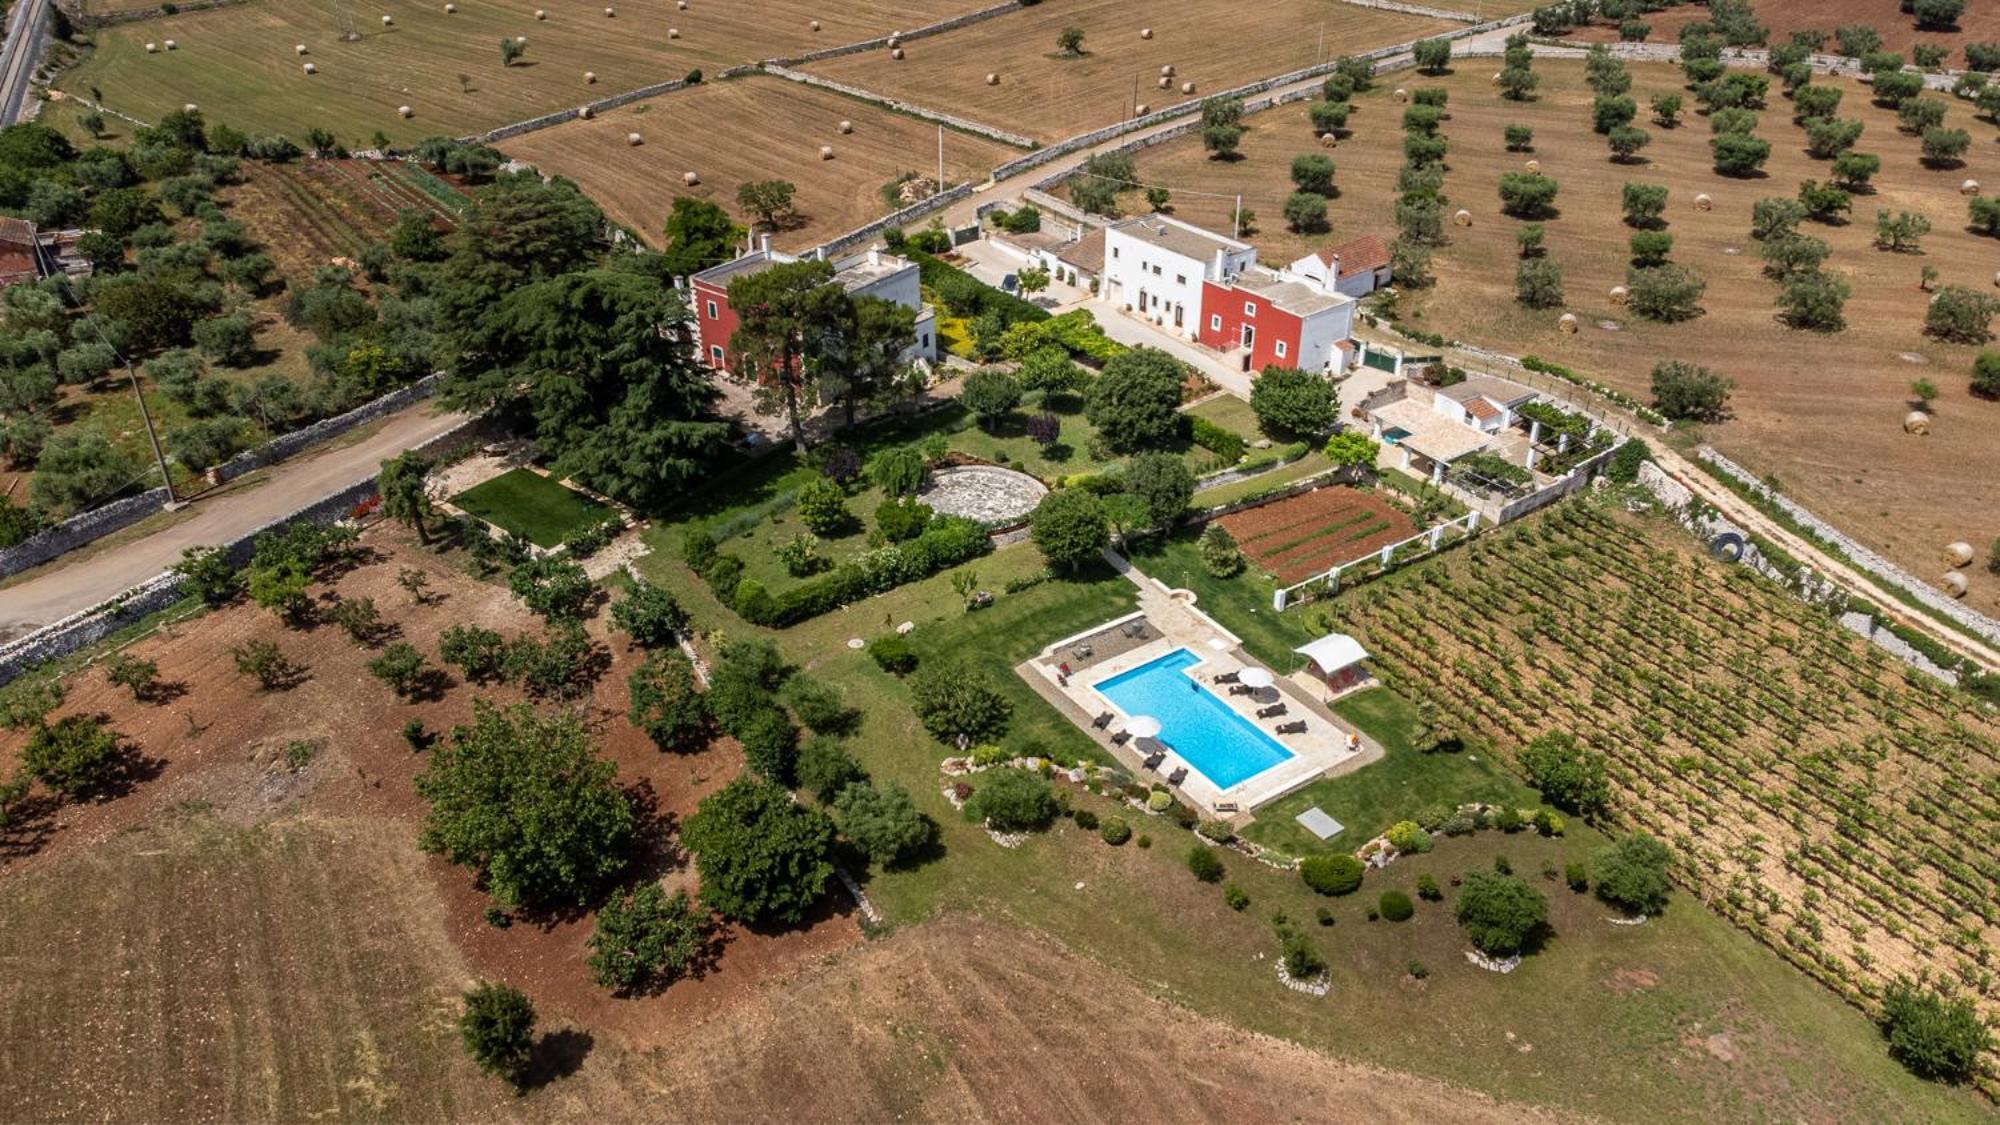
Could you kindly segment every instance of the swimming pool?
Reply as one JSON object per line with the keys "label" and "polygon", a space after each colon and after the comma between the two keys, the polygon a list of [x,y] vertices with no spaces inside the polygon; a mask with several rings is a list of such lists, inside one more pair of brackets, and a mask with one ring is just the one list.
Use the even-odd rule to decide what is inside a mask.
{"label": "swimming pool", "polygon": [[1182,648],[1135,668],[1093,684],[1095,689],[1127,716],[1148,715],[1158,719],[1163,729],[1159,740],[1220,789],[1227,789],[1295,756],[1234,709],[1186,672],[1202,660],[1191,650]]}

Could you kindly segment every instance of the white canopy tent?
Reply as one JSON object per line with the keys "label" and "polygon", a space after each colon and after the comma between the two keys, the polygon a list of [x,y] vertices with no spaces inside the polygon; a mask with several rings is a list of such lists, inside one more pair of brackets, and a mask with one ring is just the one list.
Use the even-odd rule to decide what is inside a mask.
{"label": "white canopy tent", "polygon": [[1331,676],[1368,658],[1369,654],[1355,638],[1342,633],[1331,633],[1294,649],[1318,668],[1322,678]]}

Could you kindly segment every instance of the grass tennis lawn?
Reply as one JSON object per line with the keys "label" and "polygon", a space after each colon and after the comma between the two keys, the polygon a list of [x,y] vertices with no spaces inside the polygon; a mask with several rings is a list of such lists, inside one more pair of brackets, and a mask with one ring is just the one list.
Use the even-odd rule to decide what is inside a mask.
{"label": "grass tennis lawn", "polygon": [[[1469,802],[1512,803],[1520,807],[1540,806],[1537,795],[1509,775],[1489,755],[1478,751],[1427,754],[1410,745],[1406,735],[1415,716],[1409,701],[1387,688],[1372,688],[1337,701],[1332,710],[1383,745],[1384,758],[1350,773],[1320,779],[1255,811],[1255,821],[1243,831],[1245,838],[1299,857],[1319,852],[1351,852],[1398,821],[1411,818],[1424,805],[1454,806]],[[1299,813],[1316,806],[1343,824],[1344,830],[1324,842],[1295,820]]]}
{"label": "grass tennis lawn", "polygon": [[511,533],[519,534],[541,548],[554,548],[570,535],[595,524],[613,511],[608,505],[525,468],[513,469],[454,496],[452,504]]}

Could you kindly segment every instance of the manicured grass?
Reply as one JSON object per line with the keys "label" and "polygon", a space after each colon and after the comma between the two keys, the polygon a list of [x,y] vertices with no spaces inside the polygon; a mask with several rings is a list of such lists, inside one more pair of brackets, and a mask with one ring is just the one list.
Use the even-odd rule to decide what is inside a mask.
{"label": "manicured grass", "polygon": [[568,535],[585,528],[612,511],[607,505],[525,468],[516,468],[462,492],[451,500],[456,506],[509,532],[522,535],[541,548],[558,546]]}
{"label": "manicured grass", "polygon": [[1231,578],[1216,578],[1202,565],[1193,535],[1185,532],[1165,541],[1152,540],[1132,548],[1132,560],[1144,573],[1176,588],[1194,590],[1198,607],[1243,639],[1245,648],[1256,658],[1284,673],[1303,663],[1293,649],[1320,635],[1303,612],[1279,613],[1272,609],[1273,586],[1270,580],[1250,566]]}
{"label": "manicured grass", "polygon": [[1187,414],[1202,418],[1253,441],[1263,436],[1257,419],[1248,402],[1231,394],[1225,393],[1215,395],[1185,410]]}
{"label": "manicured grass", "polygon": [[[1298,856],[1327,851],[1353,851],[1400,819],[1411,819],[1424,806],[1474,802],[1511,803],[1524,808],[1541,804],[1536,794],[1513,778],[1486,754],[1475,752],[1429,754],[1413,748],[1405,736],[1415,716],[1410,704],[1388,688],[1375,688],[1338,700],[1333,709],[1383,746],[1384,758],[1351,773],[1318,781],[1260,809],[1243,835],[1261,844]],[[1324,842],[1295,821],[1298,814],[1317,805],[1345,826],[1345,830]]]}

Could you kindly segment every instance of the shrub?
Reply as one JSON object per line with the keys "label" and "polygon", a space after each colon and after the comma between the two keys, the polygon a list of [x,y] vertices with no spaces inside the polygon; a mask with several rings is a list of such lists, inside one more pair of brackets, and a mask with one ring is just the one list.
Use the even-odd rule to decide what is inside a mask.
{"label": "shrub", "polygon": [[1665,263],[1670,255],[1675,236],[1665,231],[1642,230],[1632,234],[1629,241],[1632,265],[1643,268],[1657,266]]}
{"label": "shrub", "polygon": [[783,788],[742,776],[706,798],[684,824],[680,841],[695,858],[703,901],[727,917],[747,921],[797,922],[820,896],[833,873],[830,855],[834,832],[831,820],[817,809],[795,803]]}
{"label": "shrub", "polygon": [[1095,831],[1099,825],[1099,820],[1096,814],[1089,810],[1080,809],[1072,811],[1071,817],[1078,828],[1087,831]]}
{"label": "shrub", "polygon": [[741,743],[746,763],[761,777],[778,786],[789,788],[795,783],[799,732],[787,714],[775,705],[755,708],[725,724],[730,733]]}
{"label": "shrub", "polygon": [[1700,300],[1706,289],[1705,281],[1687,265],[1671,264],[1630,269],[1627,276],[1628,306],[1643,319],[1672,323],[1691,319],[1701,314]]}
{"label": "shrub", "polygon": [[1002,832],[1034,831],[1046,828],[1058,815],[1059,807],[1049,783],[1038,775],[1018,768],[999,767],[977,776],[973,795],[965,801],[964,810],[968,819]]}
{"label": "shrub", "polygon": [[1281,947],[1281,963],[1288,977],[1297,981],[1308,981],[1317,979],[1327,971],[1326,961],[1313,944],[1304,934],[1287,925],[1281,925],[1277,928]]}
{"label": "shrub", "polygon": [[840,486],[823,477],[814,477],[801,487],[795,498],[798,515],[810,530],[819,535],[834,535],[845,529],[852,517],[846,506],[846,493]]}
{"label": "shrub", "polygon": [[839,795],[836,806],[841,833],[877,866],[891,866],[918,853],[931,841],[936,826],[917,807],[904,787],[893,783],[880,788],[867,783],[849,784]]}
{"label": "shrub", "polygon": [[265,640],[251,640],[231,648],[231,655],[239,672],[255,679],[263,689],[272,690],[291,686],[304,671],[284,657],[275,643]]}
{"label": "shrub", "polygon": [[1961,286],[1944,286],[1933,295],[1925,317],[1925,333],[1939,339],[1961,344],[1980,344],[1991,338],[1990,324],[1993,317],[2000,312],[2000,300]]}
{"label": "shrub", "polygon": [[1419,875],[1416,884],[1417,896],[1427,901],[1442,901],[1442,891],[1434,877],[1427,873]]}
{"label": "shrub", "polygon": [[1622,838],[1612,845],[1598,850],[1591,858],[1597,874],[1596,894],[1604,901],[1632,914],[1656,914],[1665,907],[1670,890],[1667,869],[1669,853],[1666,845],[1645,832],[1635,832]]}
{"label": "shrub", "polygon": [[1361,885],[1365,869],[1360,860],[1346,854],[1308,856],[1301,864],[1299,870],[1306,885],[1319,894],[1337,896],[1351,893]]}
{"label": "shrub", "polygon": [[1970,998],[1949,999],[1933,989],[1922,989],[1903,979],[1888,987],[1883,998],[1881,1023],[1893,1057],[1918,1076],[1937,1081],[1964,1082],[1976,1075],[1980,1056],[1992,1048],[1993,1038]]}
{"label": "shrub", "polygon": [[424,655],[411,644],[400,642],[391,645],[367,664],[369,672],[387,683],[402,697],[409,698],[419,693],[426,681],[428,671]]}
{"label": "shrub", "polygon": [[1230,532],[1219,523],[1209,523],[1197,541],[1197,551],[1206,570],[1214,577],[1225,578],[1233,576],[1243,569],[1245,560],[1239,546]]}
{"label": "shrub", "polygon": [[1551,211],[1558,189],[1557,180],[1539,173],[1507,172],[1501,175],[1499,190],[1503,212],[1514,217],[1533,219],[1546,217]]}
{"label": "shrub", "polygon": [[795,771],[800,786],[814,794],[822,803],[832,803],[848,786],[869,780],[866,771],[835,737],[816,736],[808,740],[798,756]]}
{"label": "shrub", "polygon": [[658,883],[645,883],[635,890],[614,895],[598,912],[595,931],[586,943],[592,951],[587,960],[594,982],[619,994],[634,993],[685,971],[697,957],[705,941],[706,922],[683,889],[669,898]]}
{"label": "shrub", "polygon": [[1533,129],[1529,126],[1511,123],[1504,126],[1503,133],[1506,149],[1511,152],[1533,152]]}
{"label": "shrub", "polygon": [[915,670],[918,664],[918,657],[907,639],[901,635],[890,634],[873,639],[867,646],[868,654],[883,671],[899,676],[906,675]]}
{"label": "shrub", "polygon": [[913,708],[926,731],[941,742],[966,744],[996,740],[1004,733],[1011,716],[1011,704],[984,674],[954,659],[940,662],[928,662],[909,680]]}
{"label": "shrub", "polygon": [[1628,182],[1622,188],[1622,205],[1625,222],[1629,225],[1640,228],[1649,228],[1659,223],[1665,211],[1669,196],[1669,189],[1666,185]]}
{"label": "shrub", "polygon": [[1331,430],[1339,416],[1333,384],[1323,376],[1289,367],[1267,366],[1253,378],[1250,403],[1261,427],[1268,433],[1280,436],[1316,437]]}
{"label": "shrub", "polygon": [[1566,732],[1551,732],[1533,740],[1518,756],[1533,785],[1558,807],[1585,815],[1593,815],[1604,810],[1609,800],[1609,784],[1605,776],[1605,755],[1585,748]]}
{"label": "shrub", "polygon": [[661,750],[690,750],[705,745],[710,719],[707,698],[699,690],[691,661],[677,649],[650,653],[628,678],[628,720],[648,735]]}
{"label": "shrub", "polygon": [[629,634],[634,643],[646,648],[654,648],[676,644],[679,633],[687,627],[687,615],[670,592],[643,580],[638,580],[611,609],[611,624]]}
{"label": "shrub", "polygon": [[1224,888],[1224,902],[1232,911],[1241,912],[1250,905],[1250,899],[1248,893],[1232,882]]}
{"label": "shrub", "polygon": [[1414,915],[1414,906],[1408,895],[1400,891],[1390,890],[1382,893],[1379,899],[1378,910],[1383,919],[1393,922],[1406,921]]}
{"label": "shrub", "polygon": [[481,1071],[499,1076],[518,1086],[524,1086],[533,1046],[533,1029],[537,1019],[532,1004],[521,990],[504,984],[484,982],[464,995],[464,1008],[458,1020],[461,1041]]}
{"label": "shrub", "polygon": [[1469,871],[1464,877],[1456,907],[1456,917],[1477,949],[1489,955],[1502,956],[1518,952],[1531,935],[1545,924],[1547,919],[1547,902],[1540,892],[1513,876]]}
{"label": "shrub", "polygon": [[21,770],[64,796],[73,798],[89,793],[110,778],[125,755],[125,746],[119,734],[96,716],[67,715],[52,723],[42,722],[34,726],[20,759]]}
{"label": "shrub", "polygon": [[1132,828],[1122,817],[1111,816],[1103,819],[1099,829],[1100,835],[1104,842],[1113,846],[1120,846],[1132,837]]}
{"label": "shrub", "polygon": [[921,487],[927,475],[923,456],[914,448],[903,446],[882,451],[869,460],[866,471],[871,481],[892,497],[912,495]]}
{"label": "shrub", "polygon": [[581,565],[556,558],[532,559],[517,566],[509,575],[509,589],[532,610],[547,619],[573,619],[581,616],[595,590]]}
{"label": "shrub", "polygon": [[1186,862],[1189,872],[1200,881],[1208,883],[1220,882],[1225,873],[1225,866],[1212,847],[1198,842],[1191,845],[1186,858]]}
{"label": "shrub", "polygon": [[1564,868],[1564,879],[1567,886],[1574,892],[1581,893],[1589,889],[1588,867],[1581,861],[1569,861]]}
{"label": "shrub", "polygon": [[1197,827],[1196,832],[1205,838],[1220,844],[1225,844],[1235,839],[1235,833],[1232,827],[1226,822],[1218,820],[1202,820]]}
{"label": "shrub", "polygon": [[885,539],[892,543],[901,543],[915,538],[927,528],[934,514],[934,509],[906,497],[894,497],[884,500],[876,509],[875,518],[877,528]]}

